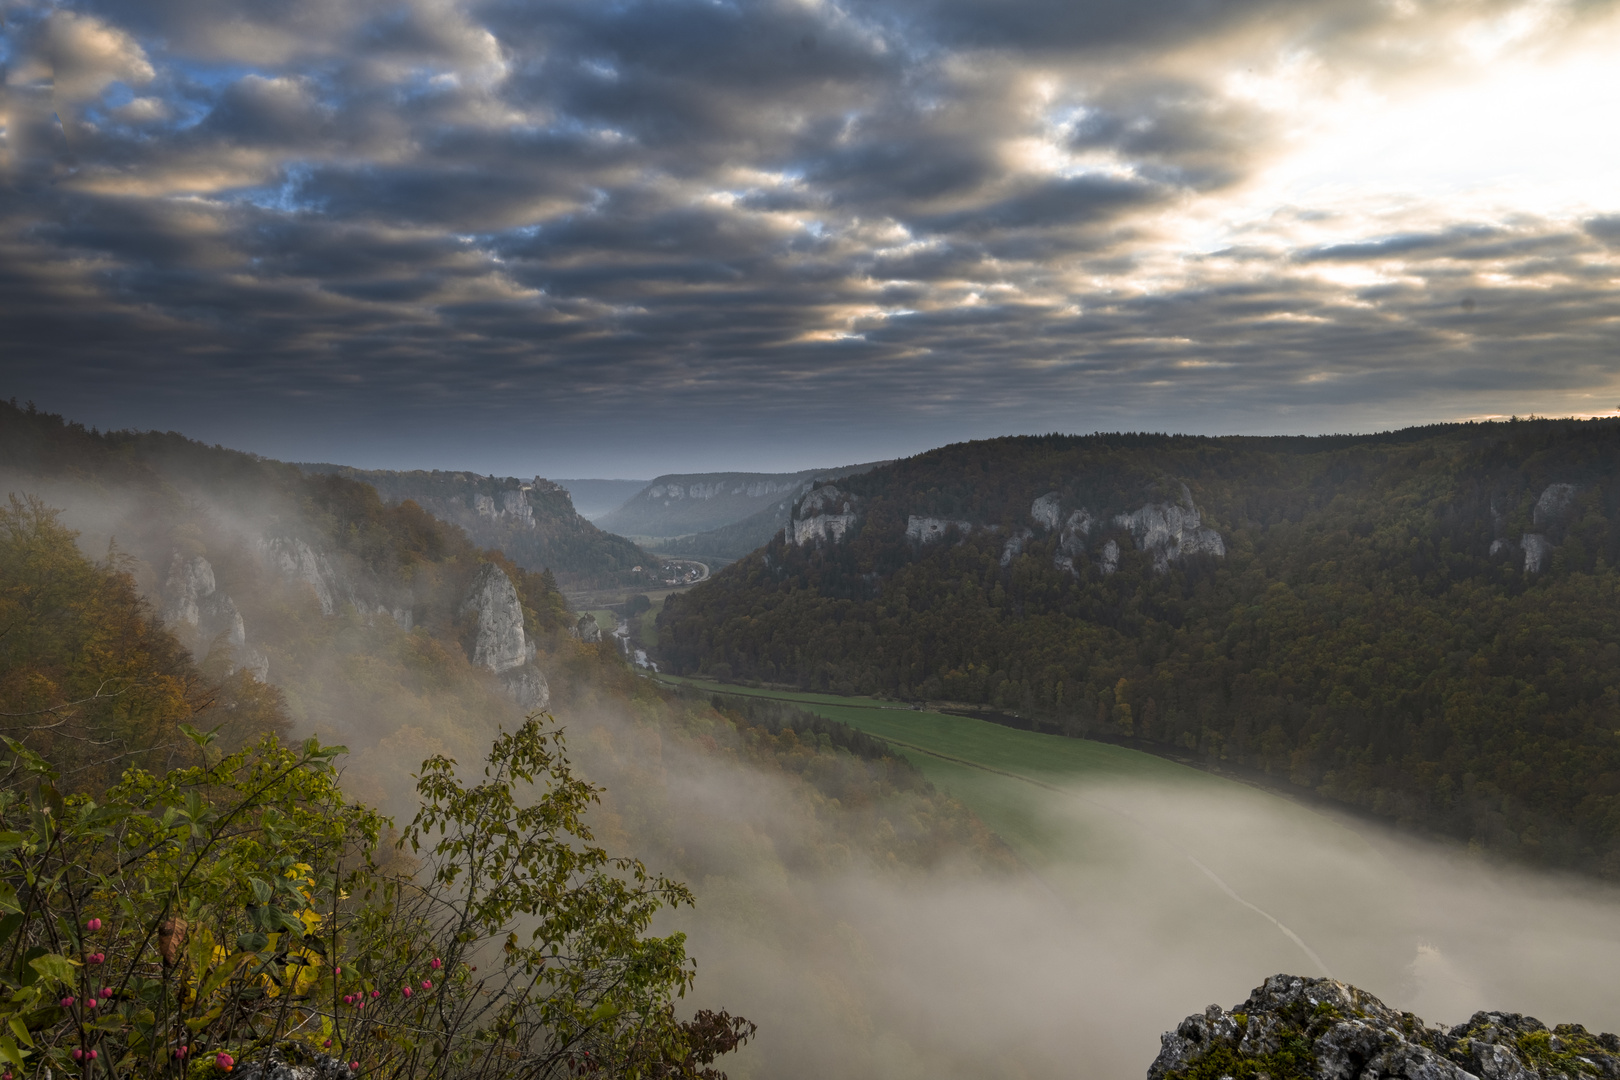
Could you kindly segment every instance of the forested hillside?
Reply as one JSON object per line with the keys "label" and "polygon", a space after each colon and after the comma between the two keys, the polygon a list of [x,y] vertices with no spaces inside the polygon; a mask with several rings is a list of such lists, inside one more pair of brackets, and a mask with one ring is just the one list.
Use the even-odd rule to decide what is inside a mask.
{"label": "forested hillside", "polygon": [[[979,1064],[935,1051],[865,963],[868,932],[816,900],[829,877],[1018,873],[1005,848],[960,804],[936,791],[881,743],[793,710],[682,695],[635,676],[612,644],[582,643],[551,575],[528,572],[407,500],[391,506],[369,485],[163,434],[94,431],[42,412],[0,404],[0,491],[15,495],[0,517],[0,732],[22,748],[0,763],[0,825],[27,828],[32,754],[61,773],[60,786],[112,807],[170,805],[227,819],[264,770],[308,779],[253,815],[296,809],[291,834],[248,832],[225,844],[216,870],[179,893],[221,942],[244,941],[225,965],[309,963],[267,919],[302,919],[292,896],[265,903],[250,855],[272,849],[288,868],[307,863],[309,878],[265,885],[333,898],[394,879],[356,880],[357,827],[381,827],[358,803],[392,815],[402,835],[433,790],[482,852],[506,835],[498,788],[475,800],[455,794],[448,776],[496,754],[494,776],[529,768],[559,800],[536,812],[562,830],[524,857],[553,859],[544,882],[565,959],[551,970],[573,1014],[506,1012],[496,1036],[553,1054],[543,1062],[514,1056],[513,1075],[633,1074],[701,1077],[742,1028],[688,1002],[677,1021],[670,998],[679,989],[762,1024],[740,1067],[742,1075],[810,1076],[857,1070],[881,1053],[942,1075],[984,1075]],[[415,923],[374,923],[345,984],[312,972],[296,988],[345,1005],[336,1049],[309,1034],[299,1053],[359,1048],[369,1075],[426,1075],[406,1030],[424,1019],[398,987],[446,943]],[[269,1008],[255,976],[221,985],[262,1003],[233,1014],[224,998],[200,994],[192,1043],[154,1041],[130,1022],[100,1046],[142,1055],[263,1052],[274,1032],[310,1014]],[[154,871],[138,921],[107,922],[107,973],[164,971],[154,952],[173,869]],[[82,1013],[53,1008],[18,1020],[61,1061],[78,1043]],[[593,848],[645,862],[650,892],[615,897],[635,866],[589,862]],[[459,1009],[495,1000],[443,952]],[[347,754],[265,748],[266,733],[341,743]],[[380,985],[391,994],[360,1019],[348,995]],[[85,819],[86,864],[129,853],[97,849],[97,818]],[[505,953],[520,972],[546,943]],[[705,964],[695,988],[683,939]],[[116,785],[128,765],[145,766],[134,787]],[[139,1016],[142,999],[119,999],[117,1015]],[[524,725],[539,704],[553,720]],[[416,832],[426,861],[437,840]],[[654,911],[662,937],[644,938]],[[205,746],[188,734],[216,728]]]}
{"label": "forested hillside", "polygon": [[662,659],[676,670],[828,690],[951,701],[1018,713],[1054,730],[1121,738],[1255,769],[1349,805],[1539,860],[1620,875],[1620,422],[1535,421],[1422,428],[1369,437],[1203,438],[1142,435],[1018,438],[954,445],[816,489],[798,504],[788,534],[666,605],[659,621]]}
{"label": "forested hillside", "polygon": [[308,473],[336,475],[372,486],[389,505],[412,501],[441,520],[463,529],[479,546],[497,549],[518,565],[533,571],[550,570],[563,586],[597,587],[618,586],[644,587],[653,582],[653,558],[623,537],[602,531],[577,512],[566,488],[538,476],[531,481],[483,476],[463,471],[421,471],[361,470],[339,465],[300,465]]}

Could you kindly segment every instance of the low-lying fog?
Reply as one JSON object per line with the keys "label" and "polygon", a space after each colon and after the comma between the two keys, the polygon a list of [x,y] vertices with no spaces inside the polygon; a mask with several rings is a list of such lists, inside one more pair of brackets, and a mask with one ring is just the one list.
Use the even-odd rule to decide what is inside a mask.
{"label": "low-lying fog", "polygon": [[[1030,826],[1012,840],[1028,871],[1000,879],[964,871],[866,867],[808,876],[788,870],[770,838],[807,820],[787,779],[679,750],[668,738],[637,774],[664,788],[668,835],[652,847],[706,871],[690,874],[651,855],[645,837],[619,835],[615,853],[647,854],[653,869],[687,877],[699,904],[660,923],[688,930],[698,970],[697,992],[681,1008],[726,1007],[759,1023],[758,1040],[720,1065],[737,1080],[749,1078],[914,1077],[1141,1078],[1157,1052],[1159,1034],[1212,1002],[1230,1007],[1272,973],[1332,974],[1433,1022],[1457,1023],[1479,1008],[1511,1010],[1606,1031],[1620,1027],[1620,890],[1570,877],[1541,875],[1335,819],[1247,787],[1196,774],[1176,784],[1067,781],[1059,791],[1001,777],[995,798]],[[415,720],[374,702],[334,658],[328,669],[310,665],[283,689],[337,726],[314,725],[357,748],[348,766],[359,794],[409,820],[410,771],[443,740],[457,740],[462,762],[475,760],[472,729],[454,733],[444,703],[426,697]],[[77,529],[87,553],[99,557],[137,509],[111,492],[86,493],[69,486],[41,491]],[[569,717],[571,745],[587,749],[594,738],[639,748],[649,738],[616,706],[599,715]],[[159,552],[136,572],[149,593],[157,584]],[[257,521],[220,528],[252,538]]]}
{"label": "low-lying fog", "polygon": [[[701,1002],[724,1003],[761,1023],[759,1041],[728,1068],[734,1075],[1142,1077],[1157,1052],[1159,1034],[1210,1003],[1232,1006],[1271,973],[1332,974],[1432,1022],[1458,1023],[1480,1008],[1519,1012],[1608,1031],[1620,1026],[1620,889],[1494,865],[1461,850],[1398,837],[1371,825],[1351,827],[1273,795],[1202,776],[1188,785],[1076,784],[1059,793],[1010,779],[1039,828],[1040,841],[1019,846],[1034,873],[1022,880],[990,881],[945,873],[910,879],[875,873],[836,874],[814,883],[808,901],[839,930],[839,943],[794,955],[783,948],[780,929],[728,916],[736,882],[698,883],[700,917],[691,920]],[[736,782],[695,761],[683,763],[685,798],[708,814],[766,815],[770,784]]]}

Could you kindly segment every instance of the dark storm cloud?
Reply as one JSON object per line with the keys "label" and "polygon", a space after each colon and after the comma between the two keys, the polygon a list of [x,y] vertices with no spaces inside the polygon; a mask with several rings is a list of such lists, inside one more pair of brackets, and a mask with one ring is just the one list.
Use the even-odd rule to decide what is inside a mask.
{"label": "dark storm cloud", "polygon": [[[571,439],[611,418],[650,408],[649,439],[695,421],[809,440],[819,431],[911,424],[925,443],[1013,428],[1112,426],[1250,427],[1254,409],[1306,418],[1355,401],[1385,412],[1424,395],[1521,390],[1532,354],[1540,388],[1579,387],[1604,374],[1619,217],[1461,219],[1312,240],[1310,206],[1280,209],[1241,246],[1175,250],[1167,221],[1254,179],[1289,137],[1263,95],[1233,88],[1245,56],[1291,48],[1369,72],[1390,68],[1391,15],[1364,5],[1190,0],[828,3],[259,0],[0,0],[6,20],[0,321],[11,391],[123,423],[183,426],[188,408],[245,433],[256,423],[346,423],[359,440],[432,419],[490,440]],[[1454,17],[1449,6],[1405,5],[1410,40]]]}

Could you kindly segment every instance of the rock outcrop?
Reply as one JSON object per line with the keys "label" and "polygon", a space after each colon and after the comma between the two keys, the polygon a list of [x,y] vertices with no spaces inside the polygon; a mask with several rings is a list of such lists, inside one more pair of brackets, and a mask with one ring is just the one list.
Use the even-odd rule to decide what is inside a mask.
{"label": "rock outcrop", "polygon": [[366,580],[365,576],[343,573],[330,556],[313,548],[304,540],[294,537],[276,537],[262,541],[262,551],[268,565],[288,582],[305,585],[313,594],[324,616],[330,617],[339,613],[345,604],[352,606],[359,615],[369,620],[376,617],[391,618],[401,629],[410,630],[413,624],[412,604],[408,596],[389,595],[396,590],[385,589],[374,580]]}
{"label": "rock outcrop", "polygon": [[544,709],[549,703],[549,686],[543,673],[533,663],[525,663],[502,674],[501,680],[506,692],[518,705],[526,710]]}
{"label": "rock outcrop", "polygon": [[1057,529],[1061,516],[1061,497],[1058,492],[1050,492],[1035,499],[1031,506],[1030,515],[1033,522],[1049,532]]}
{"label": "rock outcrop", "polygon": [[1553,536],[1561,538],[1575,508],[1576,485],[1568,483],[1555,483],[1547,486],[1537,499],[1532,511],[1532,526],[1552,532],[1525,532],[1516,540],[1504,534],[1508,527],[1508,519],[1493,497],[1490,509],[1496,536],[1489,548],[1490,557],[1522,558],[1522,572],[1528,575],[1540,573],[1550,568],[1551,555],[1558,548]]}
{"label": "rock outcrop", "polygon": [[1535,527],[1548,527],[1563,524],[1569,517],[1574,507],[1574,498],[1577,490],[1575,485],[1567,483],[1555,483],[1548,486],[1539,497],[1533,511],[1532,520]]}
{"label": "rock outcrop", "polygon": [[1000,566],[1005,569],[1021,554],[1026,543],[1035,535],[1030,529],[1015,529],[1004,544],[1000,560]]}
{"label": "rock outcrop", "polygon": [[1117,571],[1119,562],[1120,550],[1116,541],[1110,539],[1103,545],[1098,557],[1097,564],[1104,577]]}
{"label": "rock outcrop", "polygon": [[906,534],[907,539],[917,543],[926,545],[943,539],[948,529],[954,526],[963,537],[974,530],[973,522],[911,515],[908,519]]}
{"label": "rock outcrop", "polygon": [[1527,574],[1539,573],[1549,565],[1554,546],[1545,535],[1536,533],[1527,533],[1520,538],[1519,545],[1523,553],[1523,572]]}
{"label": "rock outcrop", "polygon": [[[1203,525],[1201,512],[1196,508],[1186,484],[1182,484],[1180,503],[1149,503],[1132,512],[1115,514],[1108,526],[1128,531],[1137,549],[1150,553],[1155,572],[1165,572],[1172,563],[1192,554],[1226,555],[1225,540],[1217,530]],[[1103,523],[1086,507],[1074,509],[1064,519],[1061,496],[1054,491],[1036,498],[1030,508],[1030,520],[1045,532],[1058,534],[1052,557],[1054,567],[1078,576],[1080,561],[1088,552],[1094,534]],[[1096,564],[1104,575],[1117,571],[1120,546],[1110,538],[1096,550]],[[1008,544],[1002,565],[1009,566],[1011,559],[1005,556]]]}
{"label": "rock outcrop", "polygon": [[1518,1014],[1477,1012],[1467,1023],[1448,1029],[1428,1025],[1412,1014],[1393,1010],[1367,992],[1334,980],[1275,975],[1251,993],[1247,1001],[1226,1011],[1215,1005],[1186,1019],[1161,1037],[1161,1051],[1148,1071],[1148,1080],[1209,1080],[1230,1076],[1308,1077],[1317,1080],[1540,1080],[1578,1076],[1620,1078],[1620,1039],[1611,1034],[1592,1035],[1579,1025],[1560,1025],[1550,1030],[1538,1020]]}
{"label": "rock outcrop", "polygon": [[801,546],[814,542],[840,542],[855,524],[858,517],[858,499],[832,485],[825,485],[807,493],[797,507],[792,525],[794,543]]}
{"label": "rock outcrop", "polygon": [[290,537],[278,537],[265,541],[264,550],[268,560],[287,580],[304,583],[313,591],[323,615],[332,617],[337,611],[337,600],[333,585],[336,575],[329,559],[311,548],[304,540]]}
{"label": "rock outcrop", "polygon": [[573,636],[585,643],[599,643],[602,638],[602,630],[594,615],[587,612],[578,619],[573,630]]}
{"label": "rock outcrop", "polygon": [[262,681],[268,676],[268,659],[261,650],[247,645],[245,623],[234,601],[219,589],[212,565],[201,555],[187,556],[178,551],[174,554],[162,591],[164,621],[183,638],[201,660],[216,644],[223,643],[230,651],[232,672],[247,669]]}
{"label": "rock outcrop", "polygon": [[[1083,508],[1071,513],[1059,535],[1057,549],[1054,555],[1054,565],[1058,568],[1077,574],[1075,560],[1085,555],[1087,539],[1095,523],[1093,516]],[[1117,566],[1117,544],[1113,563]]]}
{"label": "rock outcrop", "polygon": [[498,674],[520,666],[528,659],[529,654],[523,626],[523,612],[516,590],[507,574],[497,565],[487,562],[476,575],[462,606],[463,614],[476,614],[476,627],[470,650],[470,661]]}
{"label": "rock outcrop", "polygon": [[1202,525],[1200,512],[1194,504],[1189,490],[1183,485],[1181,503],[1150,503],[1131,513],[1117,515],[1114,520],[1116,525],[1129,530],[1138,549],[1151,554],[1155,571],[1164,572],[1170,564],[1188,555],[1204,553],[1219,556],[1225,556],[1225,541],[1218,531]]}

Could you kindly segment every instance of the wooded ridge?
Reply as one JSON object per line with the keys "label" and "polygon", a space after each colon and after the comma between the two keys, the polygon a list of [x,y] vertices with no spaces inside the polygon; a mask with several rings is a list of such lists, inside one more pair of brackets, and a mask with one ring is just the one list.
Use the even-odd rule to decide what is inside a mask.
{"label": "wooded ridge", "polygon": [[675,671],[833,691],[981,705],[1029,717],[1048,730],[1131,736],[1209,760],[1239,763],[1376,814],[1540,861],[1620,875],[1620,421],[1526,421],[1419,428],[1370,436],[1211,438],[1141,434],[1023,437],[954,445],[815,488],[796,505],[790,525],[769,544],[685,595],[670,597],[658,622],[661,659]]}

